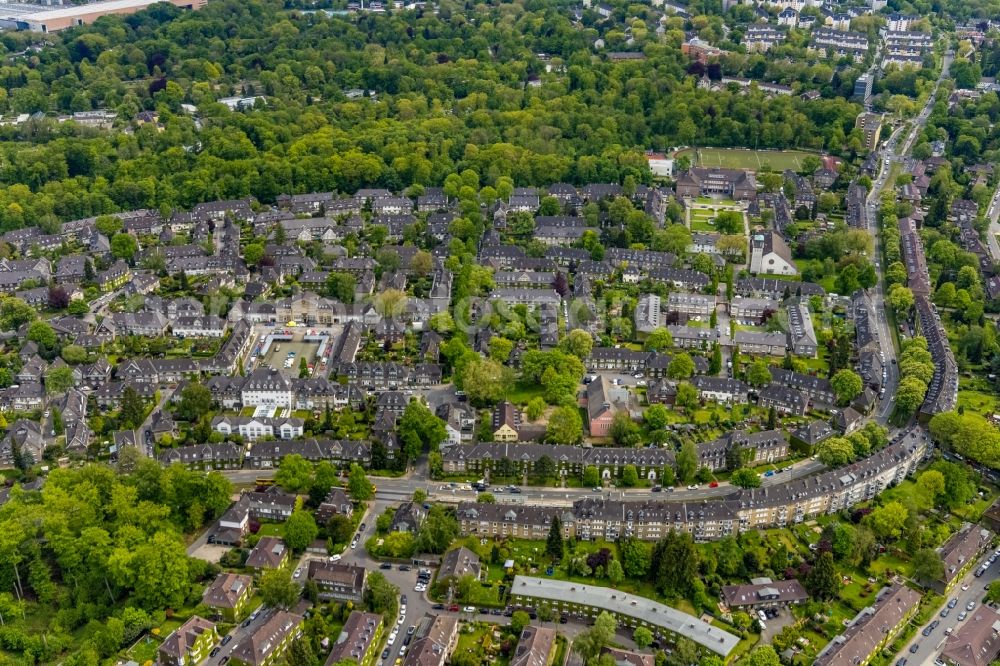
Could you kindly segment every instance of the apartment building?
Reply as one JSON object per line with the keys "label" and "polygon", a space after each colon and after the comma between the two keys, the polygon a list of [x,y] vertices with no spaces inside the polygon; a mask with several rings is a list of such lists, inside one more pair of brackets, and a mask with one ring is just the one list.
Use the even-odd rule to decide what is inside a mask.
{"label": "apartment building", "polygon": [[214,623],[197,616],[192,616],[161,643],[158,650],[158,663],[164,666],[184,666],[188,664],[196,665],[206,659],[218,640],[218,636]]}
{"label": "apartment building", "polygon": [[511,590],[511,602],[514,607],[534,610],[540,607],[547,607],[555,614],[586,620],[595,618],[600,612],[609,612],[617,618],[619,626],[646,627],[652,631],[677,637],[683,636],[725,659],[740,641],[738,637],[692,616],[660,603],[637,595],[627,594],[615,589],[558,580],[519,575],[515,577]]}
{"label": "apartment building", "polygon": [[722,587],[722,601],[731,609],[739,609],[748,608],[752,610],[763,608],[785,607],[801,603],[809,599],[809,594],[797,579],[774,581],[768,578],[756,579],[754,583],[745,585],[727,585]]}
{"label": "apartment building", "polygon": [[317,560],[310,560],[307,573],[308,580],[316,583],[318,590],[319,598],[326,600],[360,602],[363,594],[366,572],[364,568],[346,564]]}
{"label": "apartment building", "polygon": [[899,583],[895,583],[879,592],[873,605],[864,609],[852,620],[843,634],[835,637],[817,656],[813,663],[817,666],[847,666],[867,663],[875,653],[890,642],[906,624],[919,607],[920,593]]}
{"label": "apartment building", "polygon": [[657,329],[663,327],[664,321],[661,305],[661,297],[655,294],[642,294],[637,301],[634,313],[635,332],[639,334],[648,334]]}
{"label": "apartment building", "polygon": [[731,317],[739,321],[748,321],[754,323],[761,323],[769,316],[778,311],[779,305],[777,300],[766,298],[746,298],[736,297],[730,302],[729,307]]}
{"label": "apartment building", "polygon": [[[530,539],[545,539],[554,516],[559,515],[565,536],[586,540],[599,538],[613,541],[623,535],[655,542],[671,530],[690,532],[697,541],[710,541],[745,531],[798,524],[814,516],[833,513],[874,498],[892,484],[898,483],[914,472],[927,451],[929,443],[923,430],[913,428],[896,436],[886,448],[861,461],[808,478],[777,486],[738,490],[723,498],[692,502],[674,501],[629,502],[590,498],[578,500],[571,508],[511,506],[468,502],[459,505],[460,530],[463,535],[502,536]],[[752,440],[758,436],[766,442],[785,438],[773,432],[746,435],[729,443],[755,449],[754,461],[782,451],[783,443],[761,444]],[[700,451],[707,465],[726,458],[722,445],[716,442]],[[506,450],[497,453],[509,458],[530,457],[528,452]],[[564,449],[569,456],[575,451],[597,451],[572,447],[554,447]],[[597,459],[589,459],[588,464],[597,464],[603,476],[606,468]],[[560,465],[558,452],[554,460]]]}
{"label": "apartment building", "polygon": [[667,296],[666,309],[669,316],[676,317],[677,321],[685,322],[693,318],[698,317],[709,319],[716,306],[715,296],[677,292],[672,292]]}
{"label": "apartment building", "polygon": [[262,624],[253,629],[251,633],[236,646],[231,655],[231,662],[237,666],[270,666],[279,662],[293,640],[301,637],[304,619],[302,616],[279,609]]}
{"label": "apartment building", "polygon": [[362,666],[373,666],[377,661],[379,654],[378,650],[385,625],[381,615],[357,610],[353,610],[348,617],[329,654],[326,663],[331,666],[346,660]]}

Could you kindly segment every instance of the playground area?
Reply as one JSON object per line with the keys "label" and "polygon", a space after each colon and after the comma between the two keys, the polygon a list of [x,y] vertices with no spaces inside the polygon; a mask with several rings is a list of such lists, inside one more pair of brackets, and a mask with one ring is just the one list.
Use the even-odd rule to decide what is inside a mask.
{"label": "playground area", "polygon": [[693,166],[708,167],[718,167],[759,171],[769,170],[779,172],[786,169],[801,170],[802,160],[806,157],[811,156],[819,158],[818,154],[794,150],[781,151],[759,150],[736,148],[685,148],[674,153],[674,159],[686,156],[690,159]]}

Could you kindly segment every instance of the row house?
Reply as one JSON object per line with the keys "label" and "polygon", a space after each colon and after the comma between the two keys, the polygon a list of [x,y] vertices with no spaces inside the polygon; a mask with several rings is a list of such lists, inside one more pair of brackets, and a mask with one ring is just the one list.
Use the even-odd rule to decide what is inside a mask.
{"label": "row house", "polygon": [[[156,384],[129,382],[110,381],[97,387],[91,394],[94,398],[98,406],[107,409],[116,409],[120,406],[120,402],[123,391],[128,387],[136,391],[141,398],[146,399],[152,399],[156,392]],[[23,383],[20,390],[24,391],[25,387]]]}
{"label": "row house", "polygon": [[808,305],[798,300],[789,304],[787,309],[789,329],[788,334],[788,346],[794,354],[814,358],[818,352],[818,343]]}
{"label": "row house", "polygon": [[821,377],[797,372],[778,367],[770,367],[772,383],[778,385],[796,390],[806,394],[813,402],[833,406],[836,402],[836,395],[832,388],[828,379]]}
{"label": "row house", "polygon": [[243,274],[247,272],[241,261],[230,256],[218,255],[208,256],[180,257],[167,261],[167,270],[171,273],[183,272],[188,275],[203,275],[222,274],[236,272]]}
{"label": "row house", "polygon": [[674,346],[686,349],[693,349],[708,350],[715,344],[719,342],[720,336],[718,329],[696,327],[696,326],[672,325],[666,327],[673,339]]}
{"label": "row house", "polygon": [[562,476],[581,476],[586,466],[595,465],[604,479],[618,478],[625,465],[634,465],[641,477],[654,481],[661,477],[664,469],[674,464],[674,452],[664,449],[641,449],[614,447],[604,447],[590,448],[528,443],[512,440],[505,442],[481,442],[474,444],[451,447],[443,455],[444,470],[448,473],[473,473],[489,477],[494,470],[499,472],[502,468],[520,475],[531,475],[536,462],[544,456],[551,458],[557,467],[557,473]]}
{"label": "row house", "polygon": [[655,268],[647,270],[647,277],[651,282],[668,284],[678,289],[684,289],[692,291],[697,291],[704,290],[711,282],[709,276],[703,273],[689,269],[667,268]]}
{"label": "row house", "polygon": [[159,459],[163,465],[179,464],[192,469],[206,470],[239,469],[242,464],[244,449],[239,446],[231,443],[205,444],[169,449],[162,453]]}
{"label": "row house", "polygon": [[388,389],[393,390],[406,386],[431,386],[441,383],[442,377],[442,367],[436,363],[419,363],[412,366],[407,366],[392,362],[358,362],[356,363],[343,363],[338,368],[338,374],[345,377],[351,382],[367,389]]}
{"label": "row house", "polygon": [[639,334],[648,334],[662,327],[664,323],[661,300],[660,296],[655,294],[642,294],[638,299],[635,307],[633,316],[635,327],[635,331]]}
{"label": "row house", "polygon": [[320,411],[328,408],[337,410],[347,408],[357,411],[364,408],[366,401],[366,393],[362,388],[353,383],[343,384],[329,381],[327,378],[318,377],[314,378],[292,379],[295,397],[295,409],[315,411]]}
{"label": "row house", "polygon": [[489,296],[489,300],[499,301],[510,304],[537,305],[550,304],[559,305],[561,302],[561,296],[553,289],[507,288],[496,288]]}
{"label": "row house", "polygon": [[788,348],[788,339],[786,333],[776,332],[762,332],[738,330],[733,339],[735,345],[744,353],[777,356],[784,356]]}
{"label": "row house", "polygon": [[716,309],[716,300],[714,296],[676,292],[671,292],[668,296],[666,302],[666,311],[670,314],[676,315],[680,321],[686,321],[696,317],[702,317],[707,320]]}
{"label": "row house", "polygon": [[729,309],[731,317],[739,321],[745,321],[757,324],[765,322],[773,313],[777,312],[779,305],[778,301],[768,298],[758,298],[750,297],[744,298],[737,296],[729,303]]}
{"label": "row house", "polygon": [[904,627],[909,623],[910,619],[918,610],[921,597],[920,593],[898,582],[881,590],[876,596],[873,604],[861,610],[854,619],[850,620],[844,633],[833,638],[816,657],[813,663],[817,666],[831,666],[844,663],[865,664],[884,647],[889,644]]}
{"label": "row house", "polygon": [[548,272],[538,271],[496,271],[493,277],[495,285],[499,288],[508,288],[521,287],[536,288],[551,287],[555,278],[554,274]]}
{"label": "row house", "polygon": [[532,238],[549,247],[558,246],[570,245],[581,240],[587,231],[586,227],[552,226],[538,226],[533,233]]}
{"label": "row house", "polygon": [[738,379],[726,377],[699,376],[694,378],[691,383],[699,392],[699,397],[703,400],[716,402],[724,404],[746,404],[749,391],[749,387]]}
{"label": "row house", "polygon": [[777,413],[798,416],[805,416],[810,401],[805,394],[795,389],[772,384],[764,387],[758,391],[758,405],[764,408],[774,408]]}
{"label": "row house", "polygon": [[[675,501],[624,502],[590,498],[578,500],[571,508],[506,506],[467,502],[459,505],[459,522],[462,535],[503,536],[537,539],[546,538],[553,515],[559,515],[565,536],[587,539],[599,538],[613,540],[621,536],[632,536],[654,542],[671,530],[690,532],[699,541],[713,540],[739,532],[798,524],[814,516],[833,513],[873,498],[890,485],[898,483],[914,472],[927,453],[929,442],[922,429],[914,427],[895,436],[887,447],[867,458],[841,468],[778,486],[737,490],[724,497],[690,503]],[[490,460],[533,458],[544,451],[560,464],[583,466],[578,451],[601,451],[574,447],[549,447],[562,452],[527,449],[544,445],[506,444],[504,450],[494,450]],[[728,445],[755,449],[754,461],[766,461],[768,456],[787,449],[783,434],[776,430],[759,433],[741,433],[730,439]],[[473,471],[471,460],[477,456],[466,456],[463,464],[453,449],[445,455],[446,470],[456,472]],[[558,456],[572,457],[573,462],[559,462]],[[711,461],[721,457],[713,453],[705,457]],[[707,451],[722,448],[717,441]]]}
{"label": "row house", "polygon": [[46,278],[43,274],[33,270],[28,271],[18,270],[8,270],[6,271],[0,271],[0,292],[11,294],[16,291],[27,285],[38,285],[46,282]]}
{"label": "row house", "polygon": [[212,428],[226,437],[235,434],[247,440],[253,441],[259,439],[292,439],[303,436],[304,419],[293,417],[281,418],[259,417],[225,416],[215,416],[212,421]]}
{"label": "row house", "polygon": [[[245,457],[245,466],[251,469],[270,469],[277,468],[282,458],[288,455],[296,454],[312,462],[328,461],[336,465],[345,467],[353,463],[367,467],[371,459],[371,442],[360,440],[326,440],[306,439],[304,440],[273,441],[253,443]],[[386,454],[391,458],[395,453],[391,450]]]}
{"label": "row house", "polygon": [[636,250],[625,248],[607,248],[604,259],[616,266],[625,265],[644,271],[648,271],[652,269],[670,269],[677,263],[677,256],[672,253],[643,250]]}
{"label": "row house", "polygon": [[217,316],[211,315],[198,317],[178,317],[171,325],[171,329],[174,335],[181,338],[190,337],[202,337],[223,338],[227,329],[227,321]]}
{"label": "row house", "polygon": [[168,319],[160,312],[141,311],[133,313],[121,312],[111,314],[110,322],[114,327],[115,334],[154,337],[158,337],[165,334],[169,325]]}
{"label": "row house", "polygon": [[326,206],[332,202],[336,197],[335,193],[331,192],[315,192],[303,194],[280,194],[275,199],[275,203],[280,209],[287,210],[297,214],[318,214],[323,212]]}

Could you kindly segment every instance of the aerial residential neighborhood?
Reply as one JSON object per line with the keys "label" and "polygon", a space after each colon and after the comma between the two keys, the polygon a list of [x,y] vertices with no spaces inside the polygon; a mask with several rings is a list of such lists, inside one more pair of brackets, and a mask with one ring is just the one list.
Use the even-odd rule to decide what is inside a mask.
{"label": "aerial residential neighborhood", "polygon": [[38,2],[0,4],[0,534],[0,654],[6,663],[113,666],[573,666],[808,665],[981,666],[1000,661],[1000,133],[1000,4],[995,0],[892,1],[742,0],[633,3],[268,0]]}

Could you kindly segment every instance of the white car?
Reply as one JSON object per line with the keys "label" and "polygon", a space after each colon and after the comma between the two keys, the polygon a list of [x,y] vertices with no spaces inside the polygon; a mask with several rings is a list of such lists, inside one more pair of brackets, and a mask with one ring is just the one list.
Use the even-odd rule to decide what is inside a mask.
{"label": "white car", "polygon": [[398,625],[402,625],[405,621],[405,616],[406,615],[402,614],[398,617],[397,624]]}
{"label": "white car", "polygon": [[389,636],[387,643],[388,646],[392,646],[396,640],[397,634],[396,632],[392,632]]}
{"label": "white car", "polygon": [[301,575],[301,568],[296,568],[293,575],[296,579],[300,577]]}
{"label": "white car", "polygon": [[463,611],[468,613],[472,613],[476,612],[476,608],[473,606],[467,606],[463,608]]}
{"label": "white car", "polygon": [[331,562],[335,562],[341,560],[341,554],[334,554],[329,557],[329,561]]}
{"label": "white car", "polygon": [[692,484],[692,485],[687,486],[688,490],[692,490],[700,488],[698,484]]}

